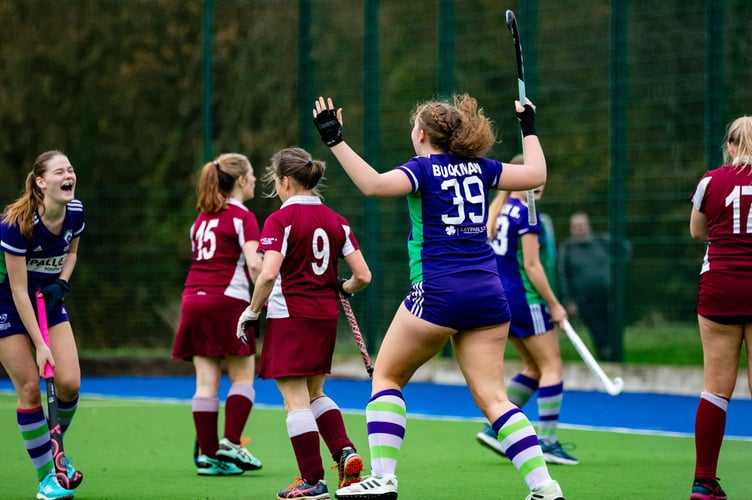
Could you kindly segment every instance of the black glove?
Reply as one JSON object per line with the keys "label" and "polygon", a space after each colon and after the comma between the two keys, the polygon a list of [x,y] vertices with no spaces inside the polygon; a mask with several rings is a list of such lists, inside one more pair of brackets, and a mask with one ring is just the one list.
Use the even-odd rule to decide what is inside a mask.
{"label": "black glove", "polygon": [[339,291],[342,295],[344,298],[348,299],[354,295],[345,291],[343,286],[345,281],[347,281],[346,279],[342,278],[338,278],[339,282]]}
{"label": "black glove", "polygon": [[518,112],[516,113],[519,120],[522,133],[523,137],[530,135],[537,135],[535,124],[535,111],[531,105],[525,103],[523,112]]}
{"label": "black glove", "polygon": [[46,308],[48,312],[52,311],[61,305],[64,299],[64,294],[70,290],[70,285],[64,279],[57,279],[55,282],[41,289],[42,294],[46,297]]}
{"label": "black glove", "polygon": [[313,121],[320,135],[323,142],[329,147],[333,147],[343,141],[342,134],[342,126],[337,118],[336,110],[325,109],[314,117]]}

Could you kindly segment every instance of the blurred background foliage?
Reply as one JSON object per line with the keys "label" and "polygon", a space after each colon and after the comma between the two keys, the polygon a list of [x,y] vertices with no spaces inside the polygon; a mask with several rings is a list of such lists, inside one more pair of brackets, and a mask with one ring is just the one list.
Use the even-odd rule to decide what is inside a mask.
{"label": "blurred background foliage", "polygon": [[[415,104],[451,90],[473,94],[494,121],[500,141],[489,155],[506,161],[519,151],[519,131],[512,104],[517,95],[514,54],[503,11],[520,8],[519,2],[491,0],[389,0],[353,2],[334,0],[0,0],[0,198],[6,205],[18,196],[34,158],[42,151],[59,148],[68,154],[78,173],[77,197],[85,203],[87,226],[67,303],[82,348],[170,347],[178,317],[182,285],[191,259],[188,229],[195,216],[195,176],[207,158],[230,150],[248,155],[259,177],[273,152],[297,143],[328,162],[325,202],[349,218],[375,274],[373,286],[352,301],[366,336],[380,338],[408,287],[405,241],[408,231],[404,200],[365,200],[317,138],[309,120],[313,96],[331,95],[345,111],[345,138],[359,152],[377,142],[368,156],[382,172],[402,163],[412,155],[409,116]],[[626,165],[624,184],[612,185],[612,40],[614,0],[524,0],[530,19],[520,19],[529,81],[528,95],[538,106],[538,127],[549,164],[549,182],[539,208],[552,216],[559,242],[567,237],[569,214],[582,209],[590,214],[596,232],[610,231],[609,205],[614,190],[627,199],[623,220],[632,251],[624,278],[624,317],[628,326],[694,322],[696,283],[704,246],[688,238],[689,196],[702,172],[720,165],[724,124],[739,115],[749,113],[752,40],[747,34],[752,5],[748,0],[630,1],[625,8],[625,98],[616,104],[624,110]],[[262,223],[279,201],[262,197],[265,187],[258,185],[256,198],[248,204]],[[204,23],[210,14],[211,81],[204,80]],[[211,109],[210,145],[205,143],[204,104]],[[377,28],[375,53],[364,44],[369,26]],[[708,118],[711,103],[722,121]],[[714,29],[723,31],[721,39],[710,37]]]}

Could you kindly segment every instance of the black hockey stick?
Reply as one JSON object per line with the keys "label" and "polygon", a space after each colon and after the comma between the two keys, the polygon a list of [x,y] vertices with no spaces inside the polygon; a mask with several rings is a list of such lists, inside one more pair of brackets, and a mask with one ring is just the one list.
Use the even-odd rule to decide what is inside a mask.
{"label": "black hockey stick", "polygon": [[[46,382],[47,400],[47,416],[50,434],[53,459],[56,479],[61,486],[66,489],[73,489],[80,485],[83,479],[83,474],[78,470],[69,478],[64,453],[62,431],[58,411],[58,402],[54,380],[54,369],[48,362],[44,369],[44,377]],[[45,299],[41,291],[36,291],[37,315],[41,334],[46,345],[50,346]]]}
{"label": "black hockey stick", "polygon": [[[526,102],[526,97],[524,77],[524,69],[519,31],[515,15],[512,10],[506,10],[506,23],[508,28],[512,34],[515,50],[517,66],[519,101],[523,107]],[[534,190],[527,190],[528,216],[528,222],[531,226],[537,224],[537,219],[534,194]]]}

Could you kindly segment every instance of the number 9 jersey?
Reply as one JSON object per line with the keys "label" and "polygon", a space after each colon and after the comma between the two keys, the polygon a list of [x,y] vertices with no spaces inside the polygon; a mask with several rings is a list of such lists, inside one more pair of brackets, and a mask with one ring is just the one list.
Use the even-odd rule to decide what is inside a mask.
{"label": "number 9 jersey", "polygon": [[264,222],[258,252],[279,251],[283,257],[280,271],[268,301],[267,318],[273,319],[286,318],[337,319],[339,312],[339,284],[337,266],[340,259],[359,249],[358,244],[346,219],[323,204],[317,196],[291,196],[279,209],[271,214]]}

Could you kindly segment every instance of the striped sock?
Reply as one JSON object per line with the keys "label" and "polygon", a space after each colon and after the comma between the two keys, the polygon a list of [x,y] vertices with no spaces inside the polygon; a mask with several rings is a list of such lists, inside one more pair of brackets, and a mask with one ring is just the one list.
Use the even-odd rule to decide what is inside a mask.
{"label": "striped sock", "polygon": [[395,473],[400,448],[405,436],[406,424],[406,407],[401,391],[394,389],[390,389],[375,394],[366,407],[366,417],[371,460],[371,470],[374,475],[379,475],[384,473],[391,474]]}
{"label": "striped sock", "polygon": [[552,444],[556,442],[556,434],[562,401],[563,391],[563,381],[555,385],[540,387],[538,397],[538,407],[540,422],[538,432],[541,441],[545,444]]}
{"label": "striped sock", "polygon": [[521,409],[526,404],[538,388],[539,381],[528,377],[520,372],[515,375],[509,382],[506,389],[508,394],[509,400]]}
{"label": "striped sock", "polygon": [[521,410],[514,408],[497,419],[492,426],[497,433],[498,438],[504,452],[523,476],[530,490],[546,485],[552,480],[548,471],[535,430],[527,418]]}
{"label": "striped sock", "polygon": [[36,470],[38,480],[41,481],[45,476],[53,467],[53,459],[52,455],[49,429],[45,415],[41,406],[33,409],[17,409],[17,422],[27,451],[31,459]]}
{"label": "striped sock", "polygon": [[61,426],[61,431],[64,435],[69,427],[72,420],[77,409],[79,401],[79,397],[77,395],[73,400],[69,402],[58,400],[58,415]]}

